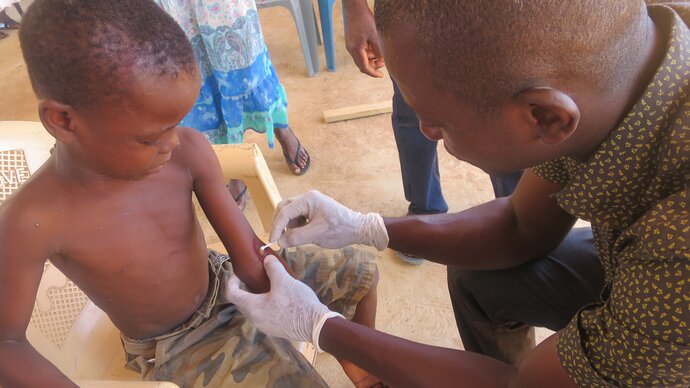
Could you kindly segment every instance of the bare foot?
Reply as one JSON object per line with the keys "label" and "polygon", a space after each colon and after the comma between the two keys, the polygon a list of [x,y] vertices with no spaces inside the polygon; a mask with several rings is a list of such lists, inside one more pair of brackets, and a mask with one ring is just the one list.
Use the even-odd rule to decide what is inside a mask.
{"label": "bare foot", "polygon": [[306,151],[290,128],[274,128],[276,137],[280,144],[287,164],[294,175],[303,175],[308,169],[310,165],[310,158],[308,152]]}
{"label": "bare foot", "polygon": [[247,187],[243,181],[238,179],[230,179],[227,186],[230,193],[240,209],[240,210],[244,210],[246,206],[247,200]]}
{"label": "bare foot", "polygon": [[382,388],[387,386],[380,379],[372,375],[360,368],[354,364],[346,360],[338,360],[348,378],[352,381],[356,388]]}

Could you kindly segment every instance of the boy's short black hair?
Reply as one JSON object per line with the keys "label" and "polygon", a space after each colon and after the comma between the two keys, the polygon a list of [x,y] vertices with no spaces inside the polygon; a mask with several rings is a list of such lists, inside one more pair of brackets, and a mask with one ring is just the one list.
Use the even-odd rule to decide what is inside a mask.
{"label": "boy's short black hair", "polygon": [[20,43],[33,88],[39,98],[49,98],[76,107],[98,106],[122,102],[138,75],[176,76],[184,72],[196,74],[196,63],[192,48],[185,35],[177,23],[151,0],[36,0],[29,8],[23,17],[19,33]]}
{"label": "boy's short black hair", "polygon": [[375,7],[377,30],[384,37],[389,37],[396,33],[396,28],[409,28],[416,38],[409,50],[424,58],[434,77],[437,89],[455,93],[460,99],[471,101],[480,106],[494,106],[501,101],[527,88],[537,86],[548,80],[557,80],[565,83],[574,81],[587,85],[601,94],[615,93],[621,85],[620,81],[636,69],[630,66],[632,56],[638,53],[645,41],[647,14],[643,0],[456,0],[416,0],[412,1],[376,0]]}

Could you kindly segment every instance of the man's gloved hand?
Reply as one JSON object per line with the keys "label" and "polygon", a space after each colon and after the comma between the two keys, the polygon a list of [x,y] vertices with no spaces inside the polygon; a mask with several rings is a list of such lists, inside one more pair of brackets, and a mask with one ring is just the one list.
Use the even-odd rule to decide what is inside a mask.
{"label": "man's gloved hand", "polygon": [[255,294],[240,289],[241,282],[239,278],[233,275],[229,281],[226,290],[226,299],[233,304],[261,331],[269,335],[280,337],[295,341],[311,342],[316,346],[317,350],[322,351],[318,344],[321,329],[326,319],[334,317],[343,317],[342,315],[331,311],[319,301],[315,293],[305,284],[293,278],[275,256],[269,255],[264,259],[264,265],[271,284],[269,293]]}
{"label": "man's gloved hand", "polygon": [[[331,198],[317,191],[313,190],[303,194],[283,201],[278,204],[270,237],[270,241],[279,243],[283,248],[296,246],[311,243],[326,248],[339,248],[354,244],[363,244],[373,246],[380,250],[387,248],[389,238],[382,217],[376,213],[363,214],[347,208]],[[306,218],[309,222],[303,226],[292,227],[302,217]]]}

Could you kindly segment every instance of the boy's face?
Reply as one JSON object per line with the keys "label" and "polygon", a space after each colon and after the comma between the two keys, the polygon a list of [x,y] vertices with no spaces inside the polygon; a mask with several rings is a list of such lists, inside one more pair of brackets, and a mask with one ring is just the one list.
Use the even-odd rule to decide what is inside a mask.
{"label": "boy's face", "polygon": [[[423,134],[433,140],[442,140],[446,150],[458,159],[468,162],[493,175],[503,175],[539,164],[550,158],[535,140],[533,134],[521,119],[520,108],[508,101],[489,113],[482,113],[473,105],[460,99],[452,93],[439,90],[434,86],[434,80],[422,55],[411,54],[410,50],[417,50],[416,45],[410,42],[414,37],[404,31],[400,33],[401,28],[396,28],[395,32],[390,33],[383,40],[386,64],[390,74],[396,81],[405,100],[417,113]],[[460,78],[472,82],[472,75],[459,75],[458,79],[445,82],[463,82]]]}
{"label": "boy's face", "polygon": [[78,159],[82,168],[92,173],[122,179],[142,179],[161,170],[179,144],[176,126],[191,108],[196,100],[200,88],[197,74],[182,73],[177,76],[155,76],[147,75],[139,76],[121,104],[78,110],[72,119],[72,125],[78,126],[77,138],[71,146],[73,156]]}

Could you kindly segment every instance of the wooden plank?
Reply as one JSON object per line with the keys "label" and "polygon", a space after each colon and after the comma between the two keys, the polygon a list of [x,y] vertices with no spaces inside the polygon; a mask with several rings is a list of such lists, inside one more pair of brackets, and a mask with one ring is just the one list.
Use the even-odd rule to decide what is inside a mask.
{"label": "wooden plank", "polygon": [[328,123],[371,116],[381,114],[392,112],[392,101],[390,100],[353,106],[323,111],[324,122]]}

